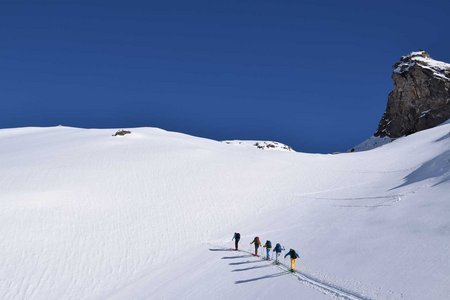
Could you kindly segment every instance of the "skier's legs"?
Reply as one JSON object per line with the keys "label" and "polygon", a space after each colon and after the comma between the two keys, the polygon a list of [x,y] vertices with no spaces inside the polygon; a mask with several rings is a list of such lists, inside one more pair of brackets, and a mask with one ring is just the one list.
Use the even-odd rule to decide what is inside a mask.
{"label": "skier's legs", "polygon": [[255,242],[255,256],[258,255],[258,251],[259,245],[258,246]]}
{"label": "skier's legs", "polygon": [[236,239],[235,242],[235,250],[238,250],[238,244],[239,240]]}
{"label": "skier's legs", "polygon": [[266,248],[266,257],[268,261],[270,258],[270,248]]}
{"label": "skier's legs", "polygon": [[291,258],[291,269],[292,271],[295,270],[295,261],[296,259]]}
{"label": "skier's legs", "polygon": [[278,260],[281,253],[280,252],[276,252],[276,259],[275,260],[277,264],[278,262]]}

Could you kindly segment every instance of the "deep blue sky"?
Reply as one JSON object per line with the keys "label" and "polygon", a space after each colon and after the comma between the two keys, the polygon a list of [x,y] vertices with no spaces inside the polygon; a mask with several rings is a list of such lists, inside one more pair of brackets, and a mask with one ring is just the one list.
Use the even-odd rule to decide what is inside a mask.
{"label": "deep blue sky", "polygon": [[326,152],[345,150],[374,133],[386,104],[388,94],[392,87],[391,66],[400,56],[421,48],[426,50],[436,59],[450,62],[450,0],[434,1],[318,1],[183,1],[17,1],[0,1],[0,127],[64,125],[95,128],[150,126],[216,139],[251,139],[276,140],[293,146],[297,151]]}

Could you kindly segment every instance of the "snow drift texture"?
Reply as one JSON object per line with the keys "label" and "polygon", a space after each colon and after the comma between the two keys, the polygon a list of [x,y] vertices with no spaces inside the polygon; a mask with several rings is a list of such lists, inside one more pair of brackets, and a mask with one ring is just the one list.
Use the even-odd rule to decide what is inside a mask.
{"label": "snow drift texture", "polygon": [[[335,155],[319,155],[282,151],[262,151],[254,147],[241,147],[151,128],[135,128],[129,135],[113,137],[114,130],[91,130],[61,127],[0,129],[0,259],[0,299],[254,299],[292,298],[315,299],[338,297],[354,299],[447,299],[450,294],[450,180],[450,123],[400,139],[372,151]],[[299,271],[311,280],[302,279],[260,259],[249,257],[248,253],[227,251],[234,231],[242,232],[241,247],[247,251],[255,234],[300,252]]]}

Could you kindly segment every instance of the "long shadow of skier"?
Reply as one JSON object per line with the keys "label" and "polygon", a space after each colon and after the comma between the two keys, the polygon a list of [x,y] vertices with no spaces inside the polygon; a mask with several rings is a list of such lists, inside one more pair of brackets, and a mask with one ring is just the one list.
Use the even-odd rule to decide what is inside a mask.
{"label": "long shadow of skier", "polygon": [[259,277],[249,279],[245,280],[241,280],[235,281],[235,284],[238,284],[247,283],[264,279],[268,279],[285,275],[289,274],[291,272],[285,271],[283,272],[277,273],[269,275],[267,275]]}
{"label": "long shadow of skier", "polygon": [[227,252],[232,251],[236,251],[233,249],[217,248],[209,248],[209,251],[225,251]]}
{"label": "long shadow of skier", "polygon": [[238,256],[225,256],[221,258],[223,259],[234,259],[241,258],[252,257],[249,255],[242,255]]}
{"label": "long shadow of skier", "polygon": [[266,264],[268,265],[263,265],[250,267],[246,268],[236,269],[232,270],[232,272],[238,272],[250,270],[264,268],[271,266],[271,264]]}
{"label": "long shadow of skier", "polygon": [[234,262],[228,264],[230,265],[234,265],[232,266],[246,264],[255,263],[259,263],[266,262],[261,260],[257,260],[255,261],[248,261]]}

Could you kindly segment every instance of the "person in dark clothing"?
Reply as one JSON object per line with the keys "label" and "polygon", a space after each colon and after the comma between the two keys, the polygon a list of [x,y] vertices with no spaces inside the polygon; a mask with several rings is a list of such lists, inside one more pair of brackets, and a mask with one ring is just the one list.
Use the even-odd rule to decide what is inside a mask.
{"label": "person in dark clothing", "polygon": [[238,244],[240,239],[240,233],[235,232],[233,238],[231,239],[235,241],[235,249],[237,252],[238,248]]}
{"label": "person in dark clothing", "polygon": [[257,256],[258,254],[258,249],[261,245],[261,244],[260,240],[258,236],[256,236],[252,242],[249,244],[255,244],[255,251],[254,255]]}
{"label": "person in dark clothing", "polygon": [[263,247],[267,248],[266,249],[266,259],[269,260],[270,260],[270,251],[272,247],[272,245],[271,241],[267,240]]}
{"label": "person in dark clothing", "polygon": [[275,264],[279,264],[279,257],[281,253],[281,252],[285,250],[284,247],[282,247],[280,243],[277,243],[274,249],[273,250],[275,253]]}
{"label": "person in dark clothing", "polygon": [[295,271],[295,261],[298,257],[299,259],[299,254],[293,249],[291,248],[288,253],[284,256],[286,258],[289,254],[291,262],[291,266],[290,271]]}

